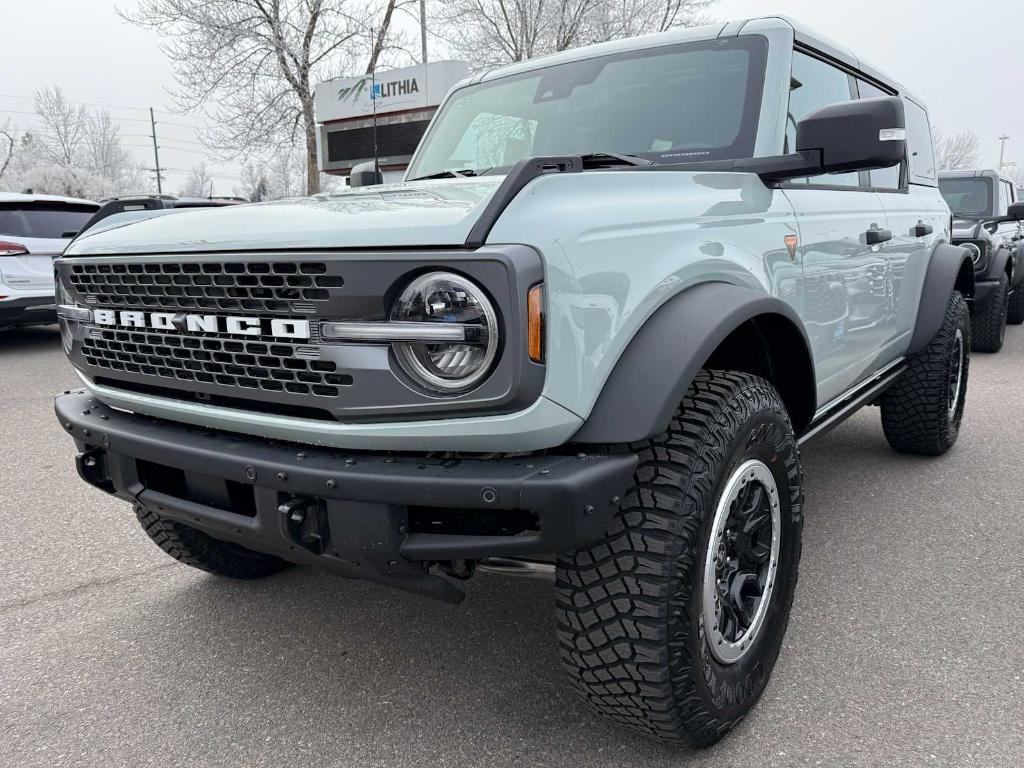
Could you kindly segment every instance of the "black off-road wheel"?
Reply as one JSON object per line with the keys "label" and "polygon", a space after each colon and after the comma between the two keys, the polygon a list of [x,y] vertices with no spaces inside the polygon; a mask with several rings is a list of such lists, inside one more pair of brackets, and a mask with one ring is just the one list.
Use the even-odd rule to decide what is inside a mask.
{"label": "black off-road wheel", "polygon": [[1024,323],[1024,280],[1013,291],[1009,298],[1007,318],[1008,324],[1017,325]]}
{"label": "black off-road wheel", "polygon": [[271,575],[289,566],[289,563],[274,556],[253,551],[236,544],[222,541],[187,525],[161,516],[137,506],[136,515],[145,532],[165,553],[182,563],[219,576],[243,580],[260,578]]}
{"label": "black off-road wheel", "polygon": [[967,305],[959,292],[955,292],[949,300],[942,327],[928,346],[908,359],[909,368],[883,395],[880,403],[884,434],[892,447],[901,452],[933,456],[942,455],[952,447],[958,436],[966,399],[971,347],[971,324]]}
{"label": "black off-road wheel", "polygon": [[640,456],[634,482],[604,539],[585,549],[559,554],[556,573],[558,639],[563,663],[576,689],[600,714],[661,740],[691,746],[709,746],[724,736],[755,705],[766,686],[780,650],[794,595],[801,549],[802,479],[799,451],[785,407],[774,387],[759,377],[735,372],[701,371],[681,403],[667,431],[657,438],[628,447]]}
{"label": "black off-road wheel", "polygon": [[972,321],[972,351],[994,353],[1000,351],[1004,342],[1006,326],[1008,321],[1009,299],[1009,281],[1005,272],[999,279],[996,289],[991,293],[983,306],[975,308],[975,315]]}

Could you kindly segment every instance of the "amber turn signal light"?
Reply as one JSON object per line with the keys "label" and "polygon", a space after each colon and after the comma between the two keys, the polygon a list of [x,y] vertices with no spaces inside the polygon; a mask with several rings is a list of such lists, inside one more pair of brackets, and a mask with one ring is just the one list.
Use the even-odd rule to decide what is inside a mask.
{"label": "amber turn signal light", "polygon": [[538,363],[543,362],[543,284],[537,284],[528,291],[528,353],[531,360]]}

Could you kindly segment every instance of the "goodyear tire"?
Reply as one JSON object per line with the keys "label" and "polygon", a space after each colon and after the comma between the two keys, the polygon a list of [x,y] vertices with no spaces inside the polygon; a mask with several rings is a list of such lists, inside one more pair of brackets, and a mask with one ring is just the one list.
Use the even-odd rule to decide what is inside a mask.
{"label": "goodyear tire", "polygon": [[1000,277],[996,288],[988,298],[984,306],[976,307],[975,314],[972,323],[972,351],[994,353],[999,351],[1003,345],[1008,318],[1009,302],[1009,280],[1005,273]]}
{"label": "goodyear tire", "polygon": [[165,553],[182,563],[219,576],[243,580],[261,578],[282,570],[290,564],[274,556],[253,551],[235,544],[216,539],[203,532],[179,522],[162,517],[141,507],[136,507],[136,515],[145,532]]}
{"label": "goodyear tire", "polygon": [[704,371],[697,376],[664,435],[630,447],[640,458],[634,483],[605,537],[589,548],[559,554],[556,575],[558,637],[562,661],[578,693],[602,715],[658,739],[691,746],[707,746],[722,738],[756,703],[767,684],[782,643],[795,590],[801,546],[802,512],[802,477],[798,447],[784,405],[772,385],[758,377],[736,372]]}
{"label": "goodyear tire", "polygon": [[882,396],[880,404],[884,434],[891,446],[901,452],[926,455],[941,455],[950,449],[957,439],[962,419],[966,398],[971,348],[971,323],[966,303],[960,293],[954,292],[948,304],[943,324],[934,338],[924,350],[910,357],[908,370]]}
{"label": "goodyear tire", "polygon": [[1013,290],[1009,300],[1007,322],[1012,325],[1019,325],[1024,323],[1024,281]]}

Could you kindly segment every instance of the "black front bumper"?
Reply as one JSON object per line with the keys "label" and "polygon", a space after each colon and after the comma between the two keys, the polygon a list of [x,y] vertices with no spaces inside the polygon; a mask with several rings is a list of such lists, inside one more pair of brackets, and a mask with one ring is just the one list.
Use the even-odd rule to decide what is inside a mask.
{"label": "black front bumper", "polygon": [[[453,583],[431,572],[430,564],[502,556],[545,554],[587,546],[606,532],[621,497],[631,485],[637,457],[629,453],[610,455],[582,454],[455,459],[377,452],[345,452],[198,428],[112,409],[82,390],[56,397],[55,413],[78,446],[78,472],[89,483],[128,501],[226,540],[294,562],[327,566],[349,575],[456,601],[462,593]],[[304,521],[295,522],[295,509]]]}
{"label": "black front bumper", "polygon": [[54,297],[36,296],[38,297],[19,298],[0,301],[0,328],[15,326],[35,325],[56,323],[57,319],[55,301]]}

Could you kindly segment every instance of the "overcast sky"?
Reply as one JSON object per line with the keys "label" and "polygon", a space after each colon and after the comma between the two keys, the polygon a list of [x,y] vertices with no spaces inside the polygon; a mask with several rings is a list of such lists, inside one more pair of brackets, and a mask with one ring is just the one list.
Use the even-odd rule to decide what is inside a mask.
{"label": "overcast sky", "polygon": [[[947,136],[970,128],[981,138],[983,164],[994,167],[999,159],[999,136],[1007,133],[1006,159],[1024,164],[1024,49],[1021,0],[859,0],[849,3],[832,0],[722,0],[710,11],[719,20],[785,13],[848,46],[920,96],[928,104],[933,120]],[[70,100],[117,107],[109,110],[120,122],[125,141],[141,162],[152,165],[147,107],[156,107],[161,149],[161,164],[171,168],[168,188],[176,193],[192,165],[205,159],[215,178],[215,194],[230,194],[238,181],[237,163],[217,164],[213,157],[206,157],[193,127],[202,123],[195,117],[166,114],[173,107],[168,92],[174,85],[169,66],[155,36],[124,23],[116,15],[114,6],[133,7],[137,0],[4,0],[0,12],[0,121],[9,116],[17,126],[32,126],[32,92],[45,85],[60,85]]]}

